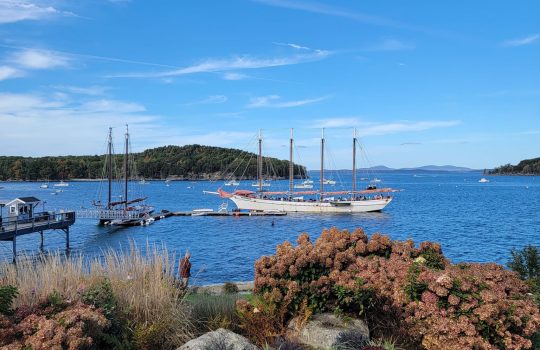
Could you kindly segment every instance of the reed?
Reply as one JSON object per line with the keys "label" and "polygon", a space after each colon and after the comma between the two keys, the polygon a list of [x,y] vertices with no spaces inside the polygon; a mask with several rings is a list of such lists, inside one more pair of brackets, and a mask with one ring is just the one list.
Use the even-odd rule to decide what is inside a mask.
{"label": "reed", "polygon": [[72,301],[80,300],[85,290],[106,280],[110,282],[120,312],[125,315],[133,331],[133,338],[142,348],[160,345],[166,348],[179,345],[192,338],[193,330],[182,291],[175,287],[174,264],[174,255],[171,256],[166,248],[147,244],[144,250],[131,243],[129,247],[115,251],[111,249],[104,252],[102,257],[87,260],[80,254],[68,257],[58,252],[36,258],[24,257],[15,265],[7,263],[0,264],[1,284],[9,284],[17,287],[19,292],[13,306],[18,307],[23,305],[34,306],[53,292],[59,293],[65,300]]}

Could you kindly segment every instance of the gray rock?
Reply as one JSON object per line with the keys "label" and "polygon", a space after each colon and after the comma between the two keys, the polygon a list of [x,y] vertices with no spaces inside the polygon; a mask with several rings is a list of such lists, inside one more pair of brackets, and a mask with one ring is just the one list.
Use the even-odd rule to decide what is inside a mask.
{"label": "gray rock", "polygon": [[369,338],[369,329],[365,321],[357,319],[349,319],[345,321],[330,313],[316,314],[304,325],[300,325],[297,318],[293,319],[288,325],[288,337],[295,339],[299,342],[317,349],[328,349],[333,347],[338,348],[360,348],[365,345]]}
{"label": "gray rock", "polygon": [[250,343],[248,339],[231,331],[221,328],[215,331],[209,332],[195,339],[191,340],[176,350],[259,350],[256,346]]}

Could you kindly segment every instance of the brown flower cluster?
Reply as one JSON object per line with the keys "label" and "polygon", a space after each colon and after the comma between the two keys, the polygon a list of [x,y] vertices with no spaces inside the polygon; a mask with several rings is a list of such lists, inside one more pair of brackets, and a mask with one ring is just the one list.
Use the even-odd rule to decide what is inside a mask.
{"label": "brown flower cluster", "polygon": [[71,350],[80,349],[90,349],[94,344],[94,338],[111,325],[100,310],[85,304],[78,302],[68,306],[62,311],[51,315],[49,308],[38,308],[20,307],[14,316],[10,317],[0,315],[0,350],[31,349],[35,350],[56,349],[67,349]]}
{"label": "brown flower cluster", "polygon": [[[346,306],[349,310],[352,306],[350,296],[362,291],[373,293],[377,302],[369,305],[357,305],[356,310],[375,305],[378,311],[374,315],[388,313],[396,316],[400,333],[409,335],[413,341],[427,349],[530,349],[531,343],[528,339],[540,326],[540,311],[528,293],[527,286],[513,273],[495,264],[464,264],[452,265],[444,258],[440,245],[424,241],[417,248],[411,240],[403,242],[390,240],[388,236],[373,233],[370,240],[360,228],[352,233],[333,228],[324,231],[314,244],[307,234],[300,235],[297,247],[288,242],[278,245],[275,256],[264,256],[255,263],[255,290],[266,300],[287,308],[289,316],[294,316],[303,300],[307,300],[313,311],[331,310],[337,308],[344,311],[340,301],[349,300]],[[367,298],[356,298],[356,302],[366,302]]]}

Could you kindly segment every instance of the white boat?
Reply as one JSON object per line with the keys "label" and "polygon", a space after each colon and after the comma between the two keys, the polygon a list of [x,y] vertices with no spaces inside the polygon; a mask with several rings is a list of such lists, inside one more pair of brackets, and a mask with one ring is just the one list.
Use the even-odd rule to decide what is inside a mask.
{"label": "white boat", "polygon": [[313,185],[312,184],[308,184],[304,182],[304,183],[299,184],[295,184],[293,187],[297,189],[309,189],[313,188]]}
{"label": "white boat", "polygon": [[49,188],[49,184],[47,183],[45,183],[39,186],[41,187],[39,188],[43,189],[47,189]]}
{"label": "white boat", "polygon": [[230,180],[224,183],[225,186],[239,186],[240,184],[240,182],[235,180]]}
{"label": "white boat", "polygon": [[251,186],[254,187],[269,187],[272,185],[268,182],[261,182],[260,185],[257,181],[257,183],[252,183]]}
{"label": "white boat", "polygon": [[[241,210],[259,211],[264,212],[273,211],[297,213],[357,213],[379,211],[383,210],[393,199],[389,194],[396,191],[390,188],[377,189],[373,184],[368,190],[356,191],[356,150],[357,146],[356,129],[353,134],[353,154],[352,189],[348,191],[328,192],[324,190],[325,183],[324,178],[324,147],[325,141],[323,128],[321,140],[321,174],[320,189],[316,191],[293,191],[293,147],[293,137],[291,129],[289,171],[289,191],[271,192],[257,192],[246,190],[237,190],[231,193],[218,189],[220,197],[230,199]],[[253,185],[262,187],[261,172],[261,162],[257,162],[259,183]],[[259,159],[262,159],[261,149],[262,141],[261,133],[259,133]],[[301,183],[303,186],[312,184]],[[311,196],[307,200],[306,196]]]}
{"label": "white boat", "polygon": [[381,182],[381,180],[377,178],[375,178],[370,181],[373,183],[377,183]]}
{"label": "white boat", "polygon": [[323,184],[328,185],[335,185],[336,183],[336,181],[334,180],[323,179]]}
{"label": "white boat", "polygon": [[314,183],[313,180],[307,179],[304,181],[303,180],[303,184],[313,184]]}
{"label": "white boat", "polygon": [[143,178],[144,179],[141,179],[138,183],[138,184],[145,185],[151,183],[147,181]]}
{"label": "white boat", "polygon": [[53,186],[56,187],[68,187],[69,185],[69,183],[67,183],[62,180],[60,181],[62,182],[54,184]]}
{"label": "white boat", "polygon": [[482,178],[477,182],[482,183],[487,183],[491,182],[489,180],[485,178]]}

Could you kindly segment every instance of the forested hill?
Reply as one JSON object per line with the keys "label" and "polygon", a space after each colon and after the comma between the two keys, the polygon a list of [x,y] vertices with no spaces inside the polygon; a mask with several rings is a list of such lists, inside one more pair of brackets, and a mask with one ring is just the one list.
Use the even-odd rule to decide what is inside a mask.
{"label": "forested hill", "polygon": [[488,171],[488,174],[499,175],[540,175],[540,158],[535,158],[533,159],[529,159],[520,161],[517,165],[506,164],[496,168]]}
{"label": "forested hill", "polygon": [[[167,178],[190,179],[227,178],[232,174],[239,178],[243,175],[246,178],[256,178],[256,170],[257,158],[255,154],[235,149],[195,145],[169,146],[160,147],[133,154],[135,160],[138,176],[150,179],[163,179]],[[65,156],[32,158],[34,157],[0,156],[0,180],[42,180],[97,179],[102,178],[105,156]],[[288,177],[289,161],[265,157],[263,162],[264,166],[264,173],[276,177]],[[295,175],[305,174],[305,168],[301,166],[295,166]],[[117,155],[114,163],[120,168],[122,165],[122,155]],[[122,173],[120,169],[117,173]]]}

